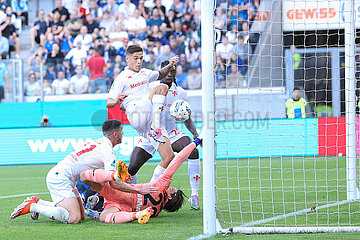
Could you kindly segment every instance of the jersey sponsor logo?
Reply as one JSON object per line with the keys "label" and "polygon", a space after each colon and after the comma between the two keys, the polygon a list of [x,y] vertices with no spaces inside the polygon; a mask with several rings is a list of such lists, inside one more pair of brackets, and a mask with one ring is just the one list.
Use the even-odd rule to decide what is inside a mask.
{"label": "jersey sponsor logo", "polygon": [[136,211],[140,211],[142,206],[143,199],[143,195],[141,194],[137,194],[137,200],[136,207]]}
{"label": "jersey sponsor logo", "polygon": [[286,15],[288,19],[292,20],[297,19],[295,20],[314,19],[328,19],[333,18],[336,16],[336,12],[334,8],[309,8],[307,9],[291,9],[288,11],[287,11]]}
{"label": "jersey sponsor logo", "polygon": [[76,153],[77,156],[79,156],[85,153],[92,151],[96,146],[97,145],[90,145],[90,147],[82,150]]}
{"label": "jersey sponsor logo", "polygon": [[166,103],[163,105],[166,107],[171,107],[172,104]]}
{"label": "jersey sponsor logo", "polygon": [[135,84],[132,84],[130,85],[131,89],[141,86],[147,83],[148,81],[149,80],[146,80],[139,82]]}

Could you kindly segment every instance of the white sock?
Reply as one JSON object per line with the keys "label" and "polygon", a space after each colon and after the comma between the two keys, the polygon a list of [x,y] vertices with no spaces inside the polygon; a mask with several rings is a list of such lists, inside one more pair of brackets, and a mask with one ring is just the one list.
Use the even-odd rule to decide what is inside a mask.
{"label": "white sock", "polygon": [[131,177],[131,182],[130,180],[129,184],[137,184],[138,182],[138,175],[136,174],[132,176]]}
{"label": "white sock", "polygon": [[161,127],[161,114],[165,101],[165,97],[164,95],[155,94],[152,98],[153,109],[152,114],[152,122],[151,126],[153,130],[158,129]]}
{"label": "white sock", "polygon": [[191,190],[192,188],[192,194],[190,195],[198,195],[198,191],[200,183],[200,176],[201,166],[200,159],[188,159],[188,172],[190,180]]}
{"label": "white sock", "polygon": [[37,203],[38,204],[47,206],[52,207],[54,207],[56,205],[52,202],[48,201],[40,199],[39,199]]}
{"label": "white sock", "polygon": [[65,208],[61,207],[52,207],[35,203],[30,205],[30,212],[36,212],[55,220],[59,221],[63,223],[67,223],[69,218],[69,213]]}
{"label": "white sock", "polygon": [[152,182],[156,180],[165,170],[165,168],[164,168],[159,165],[158,164],[154,171],[152,178],[150,182]]}

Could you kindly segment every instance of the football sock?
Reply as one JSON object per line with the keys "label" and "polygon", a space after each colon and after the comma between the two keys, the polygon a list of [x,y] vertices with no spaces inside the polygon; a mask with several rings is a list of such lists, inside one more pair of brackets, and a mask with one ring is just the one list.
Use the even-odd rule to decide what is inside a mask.
{"label": "football sock", "polygon": [[69,218],[69,213],[65,208],[61,207],[53,207],[42,205],[35,203],[30,205],[30,212],[36,212],[43,215],[55,220],[59,221],[63,223],[67,223]]}
{"label": "football sock", "polygon": [[136,174],[132,176],[131,177],[131,182],[130,180],[129,184],[137,184],[138,182],[138,175]]}
{"label": "football sock", "polygon": [[119,180],[115,178],[117,177],[115,173],[115,172],[99,169],[95,170],[86,170],[85,173],[86,178],[90,181],[98,183],[104,183],[117,180]]}
{"label": "football sock", "polygon": [[39,199],[37,203],[38,204],[47,206],[52,207],[56,206],[55,205],[53,202],[47,201],[40,199]]}
{"label": "football sock", "polygon": [[152,114],[152,121],[151,128],[155,130],[161,128],[161,112],[163,108],[165,101],[165,97],[164,95],[155,94],[152,98],[153,109]]}
{"label": "football sock", "polygon": [[198,191],[200,183],[200,176],[201,166],[200,159],[188,159],[188,172],[190,180],[191,190],[192,188],[192,194],[190,195],[198,195]]}
{"label": "football sock", "polygon": [[115,213],[110,213],[106,216],[105,221],[107,223],[123,223],[132,221],[138,218],[137,213],[133,212],[119,212]]}
{"label": "football sock", "polygon": [[158,164],[154,171],[152,178],[150,182],[152,182],[156,180],[165,170],[165,168],[164,168],[159,165]]}

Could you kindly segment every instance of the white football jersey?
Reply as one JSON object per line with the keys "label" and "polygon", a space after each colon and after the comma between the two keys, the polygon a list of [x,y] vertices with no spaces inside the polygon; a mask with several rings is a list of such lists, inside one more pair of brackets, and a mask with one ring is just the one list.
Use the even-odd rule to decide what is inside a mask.
{"label": "white football jersey", "polygon": [[126,67],[116,78],[109,92],[108,97],[115,100],[120,93],[128,94],[128,97],[125,98],[123,102],[125,109],[126,109],[131,101],[136,101],[140,100],[147,94],[148,94],[151,89],[149,87],[149,83],[157,80],[159,76],[159,72],[143,68],[139,72],[135,72]]}
{"label": "white football jersey", "polygon": [[116,158],[111,141],[107,137],[103,137],[96,140],[91,141],[77,148],[58,163],[56,167],[60,170],[62,170],[65,176],[72,180],[76,182],[80,179],[80,174],[82,171],[89,170],[99,169],[103,167],[107,170],[116,170]]}
{"label": "white football jersey", "polygon": [[[165,128],[168,133],[173,130],[177,128],[176,125],[176,121],[171,117],[170,110],[171,105],[177,100],[183,100],[188,101],[188,98],[185,90],[179,86],[177,86],[173,83],[167,94],[164,105],[163,113],[165,116],[165,120],[163,124]],[[152,83],[151,82],[150,87],[151,89],[160,84],[160,80]]]}

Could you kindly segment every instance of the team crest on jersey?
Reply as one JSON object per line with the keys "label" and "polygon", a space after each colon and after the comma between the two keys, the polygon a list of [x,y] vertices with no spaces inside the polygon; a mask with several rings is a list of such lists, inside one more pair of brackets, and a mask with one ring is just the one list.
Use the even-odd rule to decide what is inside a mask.
{"label": "team crest on jersey", "polygon": [[133,77],[131,76],[128,77],[129,79]]}

